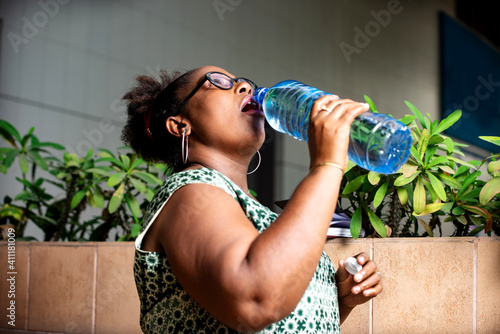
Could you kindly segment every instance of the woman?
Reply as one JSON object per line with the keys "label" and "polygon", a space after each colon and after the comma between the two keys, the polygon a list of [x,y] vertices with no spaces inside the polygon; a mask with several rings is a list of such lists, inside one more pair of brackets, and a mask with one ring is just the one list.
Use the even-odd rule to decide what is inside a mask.
{"label": "woman", "polygon": [[135,277],[141,301],[141,328],[148,333],[233,333],[237,332],[288,333],[335,333],[340,331],[340,324],[355,306],[371,299],[382,291],[381,278],[375,263],[363,252],[357,258],[363,269],[355,276],[348,274],[341,259],[337,273],[323,249],[326,234],[338,197],[339,189],[347,159],[348,136],[351,123],[356,116],[368,109],[367,105],[332,96],[325,96],[316,101],[312,107],[308,141],[311,170],[299,185],[280,216],[260,204],[248,191],[247,170],[251,159],[265,141],[263,112],[252,96],[256,86],[249,79],[239,78],[218,67],[206,66],[188,72],[182,75],[161,73],[161,83],[147,76],[138,76],[138,84],[123,97],[128,103],[128,121],[123,131],[123,140],[145,159],[169,164],[174,170],[152,200],[144,221],[144,227],[136,242]]}

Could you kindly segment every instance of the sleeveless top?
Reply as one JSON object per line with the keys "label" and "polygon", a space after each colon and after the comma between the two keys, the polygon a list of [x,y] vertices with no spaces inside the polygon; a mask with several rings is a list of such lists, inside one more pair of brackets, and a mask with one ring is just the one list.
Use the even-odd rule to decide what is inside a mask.
{"label": "sleeveless top", "polygon": [[[222,189],[235,199],[259,232],[263,231],[279,216],[249,196],[226,176],[214,170],[202,168],[174,173],[166,179],[152,200],[145,215],[143,228],[135,243],[134,276],[141,304],[140,311],[140,326],[145,333],[208,333],[240,333],[216,319],[189,296],[174,275],[165,254],[141,250],[141,244],[144,236],[172,194],[181,187],[189,184],[198,183],[210,184]],[[335,272],[333,264],[324,251],[313,277],[301,300],[291,314],[258,333],[340,333],[340,328],[337,291],[335,283]]]}

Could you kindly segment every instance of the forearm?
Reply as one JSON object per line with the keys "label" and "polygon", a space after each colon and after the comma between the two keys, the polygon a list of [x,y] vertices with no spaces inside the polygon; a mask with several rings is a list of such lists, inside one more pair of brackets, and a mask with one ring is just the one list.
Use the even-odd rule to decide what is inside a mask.
{"label": "forearm", "polygon": [[338,196],[342,175],[341,170],[327,166],[314,169],[298,186],[280,217],[251,244],[247,258],[249,269],[257,278],[264,277],[270,290],[265,292],[273,294],[269,298],[282,298],[286,296],[285,308],[295,307],[308,285],[319,261],[324,245],[327,231]]}

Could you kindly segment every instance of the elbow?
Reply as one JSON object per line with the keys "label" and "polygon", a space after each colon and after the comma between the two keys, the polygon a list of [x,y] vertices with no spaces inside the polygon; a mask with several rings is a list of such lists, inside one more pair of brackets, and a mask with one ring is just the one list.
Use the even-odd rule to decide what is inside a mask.
{"label": "elbow", "polygon": [[294,307],[290,307],[284,303],[284,298],[277,299],[269,298],[254,298],[241,306],[237,312],[236,321],[232,325],[233,328],[240,332],[247,333],[252,333],[264,329],[288,316],[293,311]]}

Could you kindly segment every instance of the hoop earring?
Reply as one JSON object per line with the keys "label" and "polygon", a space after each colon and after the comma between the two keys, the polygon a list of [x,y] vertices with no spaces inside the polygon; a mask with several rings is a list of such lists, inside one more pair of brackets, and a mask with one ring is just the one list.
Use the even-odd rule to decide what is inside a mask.
{"label": "hoop earring", "polygon": [[183,164],[185,164],[187,163],[188,155],[188,140],[189,136],[186,136],[186,129],[184,129],[182,133],[181,146],[181,151]]}
{"label": "hoop earring", "polygon": [[258,164],[255,169],[250,172],[247,172],[247,175],[253,174],[253,173],[257,171],[257,170],[260,166],[261,162],[261,155],[259,150],[257,151],[258,157]]}

